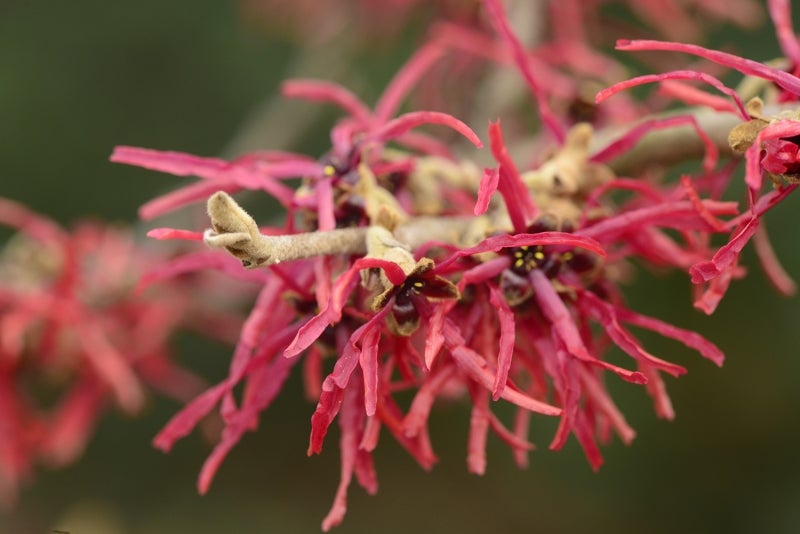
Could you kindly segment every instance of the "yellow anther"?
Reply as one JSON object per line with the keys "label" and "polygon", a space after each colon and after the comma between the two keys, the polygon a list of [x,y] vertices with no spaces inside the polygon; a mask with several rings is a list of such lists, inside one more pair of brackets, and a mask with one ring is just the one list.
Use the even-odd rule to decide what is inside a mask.
{"label": "yellow anther", "polygon": [[424,287],[424,283],[420,281],[416,281],[412,284],[415,289],[421,289]]}
{"label": "yellow anther", "polygon": [[571,252],[565,252],[562,256],[562,258],[564,261],[568,261],[572,259],[574,256],[575,255]]}
{"label": "yellow anther", "polygon": [[522,258],[520,258],[515,261],[514,265],[516,268],[520,268],[521,267],[525,264],[525,260]]}
{"label": "yellow anther", "polygon": [[332,165],[325,165],[323,169],[323,173],[326,177],[330,177],[335,175],[336,174],[336,170],[334,166]]}
{"label": "yellow anther", "polygon": [[534,254],[534,258],[538,260],[542,260],[545,258],[545,254],[541,251],[536,251]]}

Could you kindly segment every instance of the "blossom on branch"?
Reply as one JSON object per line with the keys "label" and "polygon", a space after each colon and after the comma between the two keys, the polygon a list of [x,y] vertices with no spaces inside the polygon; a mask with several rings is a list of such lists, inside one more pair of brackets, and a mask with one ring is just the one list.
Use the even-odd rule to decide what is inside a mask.
{"label": "blossom on branch", "polygon": [[[792,69],[788,72],[770,65],[690,44],[655,41],[633,41],[619,40],[617,49],[632,51],[672,51],[695,55],[762,81],[763,97],[754,97],[744,106],[736,93],[705,73],[689,71],[670,72],[620,83],[598,94],[598,102],[619,90],[639,83],[694,78],[704,81],[732,97],[744,122],[731,130],[728,139],[732,152],[745,155],[745,181],[748,189],[747,200],[749,211],[724,224],[724,230],[731,233],[728,243],[714,252],[712,257],[696,263],[689,269],[694,284],[708,284],[695,301],[695,307],[707,313],[713,313],[733,277],[739,276],[738,256],[751,237],[758,241],[756,249],[764,270],[776,288],[787,295],[795,293],[795,285],[779,264],[767,239],[765,231],[756,232],[763,224],[762,217],[797,187],[800,168],[797,139],[800,134],[800,122],[795,111],[784,110],[767,115],[763,109],[791,102],[796,103],[800,98],[800,80]],[[798,39],[792,28],[790,3],[781,0],[770,0],[769,11],[777,31],[780,45],[787,57],[796,64],[798,57]],[[765,174],[771,177],[774,190],[763,192],[763,178]],[[727,188],[727,182],[716,186],[717,191]]]}
{"label": "blossom on branch", "polygon": [[[502,0],[482,1],[487,27],[440,24],[390,83],[372,109],[340,84],[308,79],[288,81],[281,88],[286,97],[333,104],[345,113],[330,130],[331,149],[320,157],[264,150],[229,160],[119,146],[111,157],[115,161],[201,180],[145,205],[140,214],[147,220],[204,199],[211,222],[206,232],[161,228],[150,232],[154,238],[199,241],[218,251],[195,251],[151,272],[149,280],[169,280],[181,273],[213,269],[257,284],[260,289],[234,349],[227,376],[185,405],[153,440],[165,452],[215,410],[225,423],[222,435],[201,470],[197,489],[205,494],[225,458],[276,398],[294,368],[301,367],[306,395],[313,403],[308,454],[321,453],[335,420],[340,430],[341,473],[333,504],[322,525],[325,531],[342,522],[352,479],[372,494],[378,490],[373,460],[381,430],[386,429],[424,470],[437,461],[429,430],[429,414],[438,400],[460,398],[472,405],[465,452],[468,471],[481,475],[487,468],[486,446],[490,432],[508,445],[517,464],[524,468],[534,447],[527,434],[536,414],[560,419],[549,448],[560,449],[574,435],[594,470],[604,462],[598,446],[616,436],[627,445],[636,435],[606,388],[606,376],[646,388],[659,418],[675,417],[663,375],[682,376],[687,368],[650,352],[635,334],[638,328],[674,340],[720,366],[725,358],[719,348],[700,335],[630,309],[624,299],[625,276],[638,266],[687,271],[698,288],[694,306],[711,314],[732,280],[743,275],[738,255],[751,238],[774,285],[788,292],[793,286],[776,261],[760,222],[763,215],[792,192],[800,177],[799,123],[795,113],[763,111],[800,93],[800,81],[790,72],[694,45],[653,41],[619,41],[622,50],[670,50],[695,55],[778,85],[775,101],[746,100],[711,73],[685,68],[623,80],[618,61],[591,52],[586,28],[564,24],[582,3],[575,0],[553,5],[553,40],[530,48],[515,32]],[[476,154],[417,130],[418,125],[445,125],[480,148],[480,139],[466,123],[441,111],[399,111],[407,94],[447,56],[463,54],[514,67],[525,85],[542,127],[521,133],[507,122],[489,121],[487,155],[495,160],[482,170]],[[566,73],[611,85],[597,95],[597,105],[632,86],[659,82],[662,94],[688,104],[707,106],[734,128],[727,148],[698,112],[661,116],[665,102],[637,102],[621,96],[601,105],[584,123],[569,104],[581,89]],[[682,144],[687,131],[696,141],[694,154],[679,153],[676,158],[703,157],[697,172],[671,176],[644,145],[653,134],[673,135]],[[281,219],[264,228],[231,196],[243,190],[267,192],[285,208]],[[745,209],[725,197],[737,164],[730,151],[744,152],[748,190]],[[776,22],[787,57],[797,57],[790,26]],[[638,2],[637,13],[666,33],[650,2]],[[643,162],[622,174],[617,159],[644,150]],[[514,405],[514,420],[504,421],[494,407],[500,402]],[[684,4],[666,2],[672,20],[685,20]],[[696,1],[694,8],[724,15],[713,2]],[[770,3],[773,18],[786,11],[785,2]],[[773,190],[764,192],[763,172],[772,175]],[[712,94],[693,86],[696,81],[715,89]],[[714,245],[720,235],[729,237],[726,245]],[[591,67],[603,59],[604,70]]]}

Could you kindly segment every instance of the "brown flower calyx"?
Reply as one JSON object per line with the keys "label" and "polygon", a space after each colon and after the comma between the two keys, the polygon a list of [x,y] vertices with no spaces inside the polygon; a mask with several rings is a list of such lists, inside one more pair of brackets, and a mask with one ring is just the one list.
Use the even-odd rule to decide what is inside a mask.
{"label": "brown flower calyx", "polygon": [[358,167],[359,180],[353,189],[354,193],[360,195],[364,200],[365,211],[371,225],[379,225],[392,231],[400,224],[409,218],[395,197],[390,191],[379,185],[376,176],[366,163],[361,163]]}
{"label": "brown flower calyx", "polygon": [[745,108],[751,119],[734,127],[729,133],[728,140],[730,146],[734,153],[743,154],[755,141],[759,132],[769,125],[770,121],[762,116],[764,103],[760,98],[754,97],[746,103]]}
{"label": "brown flower calyx", "polygon": [[800,109],[793,110],[789,109],[780,111],[773,115],[765,115],[763,111],[764,107],[764,103],[759,97],[754,97],[746,103],[745,108],[751,119],[734,127],[729,133],[728,140],[730,146],[734,153],[743,154],[755,141],[758,135],[763,129],[779,120],[787,120],[800,121]]}
{"label": "brown flower calyx", "polygon": [[522,178],[533,194],[537,205],[542,212],[551,213],[560,219],[570,221],[577,221],[581,214],[586,196],[595,188],[613,179],[615,175],[611,169],[606,165],[590,161],[590,145],[593,134],[593,127],[587,123],[579,123],[570,129],[563,147],[537,169],[523,173]]}
{"label": "brown flower calyx", "polygon": [[362,272],[362,282],[365,287],[379,291],[370,306],[376,311],[384,307],[394,298],[392,311],[387,317],[389,327],[398,335],[409,336],[419,327],[420,317],[417,307],[418,300],[423,298],[429,301],[437,301],[447,299],[459,299],[460,293],[456,286],[446,278],[433,274],[434,260],[424,257],[416,261],[406,245],[396,240],[386,228],[374,226],[367,230],[367,256],[377,258],[397,264],[407,276],[402,284],[394,285],[382,270],[376,269]]}

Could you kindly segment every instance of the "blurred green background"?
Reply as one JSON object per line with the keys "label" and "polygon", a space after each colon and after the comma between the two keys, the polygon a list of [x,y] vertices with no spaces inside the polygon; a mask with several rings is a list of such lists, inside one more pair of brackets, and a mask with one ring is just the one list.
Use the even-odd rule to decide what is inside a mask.
{"label": "blurred green background", "polygon": [[[532,436],[538,446],[527,471],[518,471],[504,446],[491,437],[488,474],[480,478],[466,474],[465,460],[469,412],[464,404],[437,409],[431,425],[439,463],[431,473],[424,473],[385,435],[376,458],[381,489],[375,498],[352,486],[348,516],[337,532],[665,532],[800,532],[800,391],[797,386],[800,375],[800,300],[777,297],[754,266],[750,277],[735,285],[715,316],[707,318],[691,309],[688,279],[681,274],[658,278],[643,273],[629,291],[632,308],[702,332],[725,351],[729,360],[721,370],[673,343],[646,337],[650,350],[689,367],[690,373],[678,381],[666,378],[678,416],[674,423],[656,420],[643,389],[610,379],[611,391],[639,435],[629,448],[615,442],[603,450],[607,463],[597,475],[590,470],[574,440],[559,454],[546,450],[555,422],[534,418]],[[141,0],[137,2],[3,0],[0,9],[0,195],[15,198],[66,223],[85,216],[134,222],[139,204],[179,183],[173,177],[107,163],[108,154],[117,143],[210,155],[222,154],[245,122],[271,96],[300,53],[293,44],[244,19],[231,2]],[[23,491],[18,509],[0,516],[1,534],[41,534],[57,529],[77,534],[318,532],[338,484],[337,436],[333,434],[322,457],[305,457],[312,405],[303,399],[296,376],[263,419],[260,431],[247,436],[225,462],[208,496],[198,497],[194,483],[209,446],[197,435],[190,436],[166,456],[150,447],[150,439],[179,407],[156,398],[143,418],[129,419],[115,413],[103,420],[82,461],[60,471],[39,470],[34,484]],[[368,49],[334,73],[371,98],[411,48],[416,29],[400,34],[400,45]],[[796,243],[798,198],[792,197],[768,218],[773,241],[788,271],[800,277],[800,248]],[[230,349],[187,337],[181,343],[182,363],[204,370],[212,381],[224,377]],[[724,33],[717,37],[745,49],[747,56],[762,60],[778,54],[771,30],[740,39]],[[290,147],[314,154],[324,147],[325,129]],[[294,74],[325,76],[331,73],[303,71]]]}

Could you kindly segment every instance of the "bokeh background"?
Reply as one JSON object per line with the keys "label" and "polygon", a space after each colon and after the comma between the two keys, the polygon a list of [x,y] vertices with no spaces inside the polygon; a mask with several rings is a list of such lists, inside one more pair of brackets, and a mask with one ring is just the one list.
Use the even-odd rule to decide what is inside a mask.
{"label": "bokeh background", "polygon": [[[546,450],[555,422],[535,417],[532,437],[538,446],[527,471],[517,470],[505,446],[490,438],[489,469],[484,477],[467,475],[465,463],[469,411],[465,405],[444,406],[433,414],[432,436],[440,461],[431,473],[425,473],[386,436],[375,456],[381,488],[374,498],[353,486],[347,519],[337,532],[664,532],[800,532],[800,326],[800,298],[786,300],[776,295],[761,276],[751,254],[744,255],[752,274],[734,286],[716,314],[708,319],[692,309],[687,276],[641,274],[628,292],[633,308],[704,333],[724,350],[729,358],[722,370],[678,346],[655,337],[645,339],[653,352],[690,367],[687,377],[667,381],[678,416],[672,423],[656,419],[643,389],[610,379],[611,391],[639,434],[630,448],[615,442],[603,450],[607,463],[597,475],[590,470],[574,440],[558,454]],[[178,150],[209,156],[235,152],[254,140],[240,133],[265,127],[261,140],[315,155],[325,148],[327,114],[303,119],[320,126],[297,136],[292,106],[276,112],[272,106],[280,79],[288,75],[331,77],[348,82],[370,101],[419,39],[422,16],[411,20],[394,42],[358,50],[321,46],[330,59],[314,60],[288,32],[275,32],[230,2],[140,0],[136,2],[4,0],[0,3],[0,195],[19,200],[65,223],[86,217],[134,222],[139,204],[179,183],[173,177],[107,163],[108,154],[119,144]],[[152,449],[149,441],[179,406],[157,397],[136,420],[115,413],[103,419],[81,462],[60,471],[40,470],[15,511],[0,514],[1,534],[45,534],[57,529],[75,534],[100,534],[317,532],[338,484],[338,452],[335,434],[321,457],[305,457],[312,404],[304,399],[296,376],[266,415],[258,432],[248,435],[226,460],[208,496],[198,497],[194,481],[210,446],[197,434],[183,440],[169,456]],[[800,277],[800,247],[796,246],[800,198],[791,197],[767,219],[776,249],[789,272]],[[189,337],[179,340],[181,361],[215,381],[225,376],[230,349]],[[778,53],[769,27],[753,34],[722,27],[712,38],[758,60]],[[277,117],[266,127],[253,117]]]}

